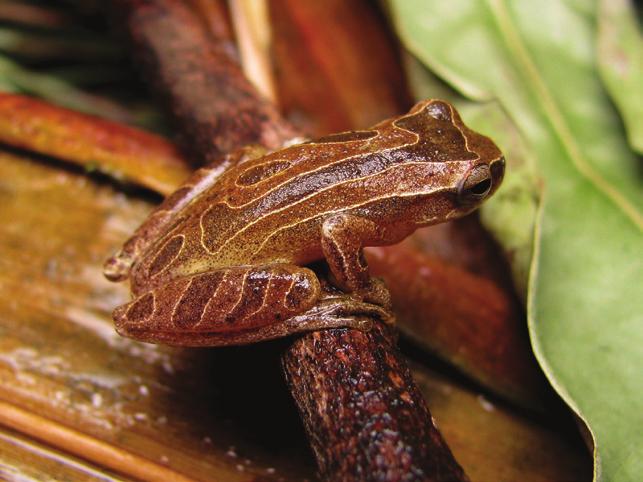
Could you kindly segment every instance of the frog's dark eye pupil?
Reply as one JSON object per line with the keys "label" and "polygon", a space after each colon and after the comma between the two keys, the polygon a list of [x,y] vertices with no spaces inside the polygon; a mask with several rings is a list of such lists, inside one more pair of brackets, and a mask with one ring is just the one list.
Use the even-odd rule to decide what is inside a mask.
{"label": "frog's dark eye pupil", "polygon": [[469,203],[474,202],[483,198],[488,194],[492,186],[492,180],[489,166],[483,164],[475,167],[470,170],[467,175],[458,187],[458,197],[461,203]]}
{"label": "frog's dark eye pupil", "polygon": [[484,195],[490,189],[491,185],[491,181],[490,179],[486,179],[480,182],[479,182],[469,189],[469,190],[472,194],[479,195]]}

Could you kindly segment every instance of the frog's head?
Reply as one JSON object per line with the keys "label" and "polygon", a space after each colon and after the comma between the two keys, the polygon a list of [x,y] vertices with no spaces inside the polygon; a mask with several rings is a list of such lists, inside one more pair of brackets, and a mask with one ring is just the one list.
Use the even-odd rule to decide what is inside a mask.
{"label": "frog's head", "polygon": [[466,127],[456,110],[448,103],[438,100],[427,100],[419,103],[405,116],[395,121],[394,126],[417,134],[417,140],[408,149],[414,164],[421,166],[421,173],[415,187],[421,183],[419,201],[414,207],[414,222],[418,225],[428,225],[460,217],[474,210],[497,190],[503,178],[505,166],[505,159],[498,147],[488,138]]}

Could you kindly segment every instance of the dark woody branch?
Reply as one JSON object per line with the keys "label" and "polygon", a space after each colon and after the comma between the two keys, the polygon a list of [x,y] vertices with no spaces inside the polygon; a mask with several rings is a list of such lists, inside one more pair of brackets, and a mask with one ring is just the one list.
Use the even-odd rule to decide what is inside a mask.
{"label": "dark woody branch", "polygon": [[[305,335],[294,342],[283,356],[283,369],[301,414],[323,478],[329,480],[411,480],[456,481],[468,480],[433,423],[428,409],[404,361],[395,347],[395,337],[385,326],[377,325],[369,332],[345,329],[326,330]],[[260,97],[244,77],[224,41],[218,42],[184,2],[168,0],[117,0],[112,3],[120,29],[124,27],[131,41],[133,58],[153,87],[164,99],[175,118],[178,131],[195,158],[202,162],[213,162],[220,158],[221,154],[254,142],[274,149],[299,133],[281,117],[273,106]]]}
{"label": "dark woody branch", "polygon": [[212,30],[208,31],[186,2],[169,0],[114,0],[112,4],[118,29],[124,30],[130,42],[136,65],[148,83],[165,102],[167,108],[174,117],[182,145],[196,162],[202,164],[216,161],[224,154],[249,144],[259,144],[272,149],[280,147],[284,140],[295,137],[296,132],[290,124],[283,120],[273,105],[258,95],[231,54],[228,39],[221,38],[217,40]]}

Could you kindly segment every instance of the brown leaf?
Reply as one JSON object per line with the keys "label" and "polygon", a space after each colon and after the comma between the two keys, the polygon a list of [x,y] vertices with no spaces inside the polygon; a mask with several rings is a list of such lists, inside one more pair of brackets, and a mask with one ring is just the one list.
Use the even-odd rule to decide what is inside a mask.
{"label": "brown leaf", "polygon": [[156,135],[117,123],[52,105],[30,97],[0,93],[0,141],[14,147],[25,149],[83,166],[88,170],[97,169],[117,179],[132,181],[163,194],[168,194],[192,172],[187,163],[172,143]]}
{"label": "brown leaf", "polygon": [[399,113],[411,104],[393,40],[372,2],[361,0],[350,2],[335,0],[319,2],[292,0],[270,0],[270,8],[275,70],[282,111],[307,132],[317,135],[368,126]]}
{"label": "brown leaf", "polygon": [[444,358],[470,376],[496,392],[525,406],[542,408],[544,401],[551,395],[530,349],[522,311],[513,298],[491,281],[416,250],[408,241],[394,247],[369,248],[366,254],[374,275],[383,277],[389,287],[401,330],[420,346]]}

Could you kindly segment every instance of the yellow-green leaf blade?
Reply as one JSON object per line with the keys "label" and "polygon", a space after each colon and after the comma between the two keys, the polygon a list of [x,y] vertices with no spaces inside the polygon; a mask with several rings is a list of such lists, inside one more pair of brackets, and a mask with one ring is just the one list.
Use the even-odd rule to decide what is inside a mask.
{"label": "yellow-green leaf blade", "polygon": [[[643,426],[643,358],[643,301],[640,293],[643,286],[642,188],[636,156],[629,149],[620,122],[599,79],[595,58],[595,4],[586,0],[522,2],[456,0],[448,2],[409,0],[391,0],[392,12],[402,40],[417,57],[461,93],[476,100],[497,99],[518,128],[534,156],[543,184],[544,201],[532,267],[529,298],[530,329],[536,352],[552,383],[589,425],[596,443],[597,480],[634,481],[642,469],[639,454],[643,450],[636,428]],[[493,136],[493,126],[490,122],[488,132]]]}
{"label": "yellow-green leaf blade", "polygon": [[601,0],[599,4],[598,27],[598,63],[601,76],[605,85],[621,114],[626,128],[630,145],[639,153],[643,153],[643,38],[636,17],[634,6],[630,0]]}

